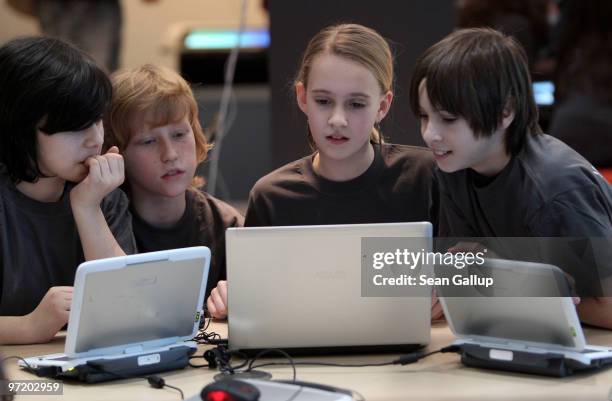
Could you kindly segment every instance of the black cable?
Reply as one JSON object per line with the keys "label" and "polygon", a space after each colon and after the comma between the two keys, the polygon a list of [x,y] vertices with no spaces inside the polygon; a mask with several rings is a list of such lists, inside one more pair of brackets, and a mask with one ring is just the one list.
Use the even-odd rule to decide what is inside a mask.
{"label": "black cable", "polygon": [[[267,349],[260,352],[254,357],[249,361],[248,366],[246,370],[247,372],[253,370],[253,365],[257,359],[267,354],[272,353],[279,353],[287,359],[291,365],[293,372],[293,377],[291,381],[294,382],[296,381],[297,375],[295,364],[295,362],[291,356],[286,352],[281,349]],[[305,386],[299,385],[298,389],[285,401],[293,401],[303,390]]]}
{"label": "black cable", "polygon": [[190,361],[193,359],[204,358],[201,356],[190,356],[189,359],[188,366],[192,367],[193,368],[199,368],[210,367],[210,364],[202,364],[200,365],[194,364]]}
{"label": "black cable", "polygon": [[184,395],[182,390],[180,388],[167,384],[164,379],[158,376],[154,375],[150,376],[147,376],[146,379],[150,385],[154,388],[160,389],[166,387],[173,389],[179,392],[182,400],[183,398],[184,400]]}
{"label": "black cable", "polygon": [[[395,365],[405,365],[417,362],[422,359],[438,353],[459,352],[460,346],[452,345],[427,353],[414,353],[403,355],[396,359],[388,362],[357,364],[348,364],[324,362],[310,362],[306,361],[302,362],[293,362],[292,365],[317,366],[344,367],[375,367]],[[249,370],[267,366],[289,365],[285,362],[268,362],[270,363],[261,364],[253,366],[253,363],[249,364]]]}
{"label": "black cable", "polygon": [[[295,362],[288,354],[281,350],[272,349],[263,351],[251,360],[246,370],[247,372],[261,367],[270,366],[286,365],[291,364],[293,371],[293,381],[296,381],[296,365],[326,366],[337,367],[374,367],[396,365],[398,364],[403,365],[414,363],[421,359],[428,357],[437,353],[460,352],[460,347],[455,345],[451,345],[428,353],[414,353],[403,355],[393,361],[377,363],[357,364],[346,364],[322,362]],[[290,362],[273,362],[256,365],[254,365],[255,361],[266,353],[274,351],[284,355]],[[302,386],[286,401],[293,401],[299,394],[302,390],[303,386]],[[358,392],[351,390],[351,392],[359,397],[359,401],[365,401],[365,397]]]}
{"label": "black cable", "polygon": [[155,375],[143,376],[138,376],[134,375],[132,376],[119,374],[115,372],[109,371],[105,369],[97,363],[87,362],[87,366],[91,367],[99,371],[99,372],[109,374],[121,380],[136,378],[147,380],[147,381],[153,388],[160,389],[166,387],[173,389],[179,392],[182,400],[184,400],[184,393],[180,388],[167,384],[164,379],[159,376]]}
{"label": "black cable", "polygon": [[[238,370],[244,368],[249,363],[249,359],[247,355],[239,351],[229,351],[223,346],[216,347],[220,350],[221,356],[219,363],[219,371],[223,373],[234,374]],[[231,360],[232,356],[237,356],[245,360],[237,365],[231,365]]]}
{"label": "black cable", "polygon": [[[202,331],[203,331],[207,330],[210,324],[212,319],[210,318],[206,318],[204,317],[200,322],[199,330]],[[206,308],[204,314],[206,314],[207,313]]]}
{"label": "black cable", "polygon": [[437,353],[451,353],[449,352],[456,353],[462,349],[456,345],[449,345],[451,346],[444,347],[438,350],[427,353],[416,353],[408,354],[401,356],[397,359],[393,361],[393,364],[407,365],[408,364],[414,363],[424,358],[428,357]]}
{"label": "black cable", "polygon": [[[405,365],[413,363],[437,353],[460,352],[460,347],[456,345],[451,345],[437,350],[426,353],[419,352],[403,355],[398,358],[391,361],[376,363],[352,364],[348,364],[324,362],[295,362],[289,354],[281,349],[267,349],[260,352],[254,357],[250,359],[245,356],[245,362],[233,367],[230,362],[232,354],[243,356],[243,354],[236,352],[228,351],[222,346],[217,347],[214,351],[216,356],[216,360],[219,365],[219,371],[231,375],[238,373],[250,372],[258,368],[269,366],[289,365],[292,367],[293,377],[291,381],[295,382],[297,377],[296,365],[300,365],[340,367],[373,367],[397,365]],[[289,361],[287,362],[274,362],[264,363],[257,365],[254,363],[261,357],[270,353],[279,353]],[[304,387],[300,386],[286,401],[293,401],[300,394]],[[361,401],[366,400],[359,392],[352,391],[353,394],[358,396]],[[246,365],[247,367],[242,371],[237,371]],[[209,366],[203,365],[198,367]]]}
{"label": "black cable", "polygon": [[289,354],[284,351],[280,349],[267,349],[260,352],[254,357],[249,361],[248,366],[246,370],[247,372],[253,370],[253,365],[257,359],[262,357],[264,355],[275,352],[280,354],[287,358],[289,362],[292,367],[293,373],[293,377],[292,381],[296,381],[296,370],[295,366],[296,364],[293,359]]}
{"label": "black cable", "polygon": [[169,384],[165,384],[165,387],[167,387],[175,390],[179,392],[181,397],[181,400],[184,400],[184,396],[183,391],[179,388],[175,386]]}
{"label": "black cable", "polygon": [[[234,374],[236,371],[245,367],[249,361],[249,359],[247,355],[239,351],[228,351],[224,344],[219,344],[215,349],[208,349],[201,355],[194,355],[189,358],[189,366],[195,368],[202,368],[206,367],[213,368],[218,368],[221,373]],[[233,356],[236,356],[244,360],[244,361],[237,365],[232,365],[231,360]],[[200,359],[204,359],[209,363],[205,364],[195,364],[191,361],[195,359]]]}
{"label": "black cable", "polygon": [[208,344],[217,345],[222,344],[227,342],[227,340],[222,338],[221,335],[215,332],[206,332],[211,323],[212,319],[208,318],[209,319],[204,319],[204,323],[201,326],[198,333],[192,340],[199,344],[203,344],[210,345]]}
{"label": "black cable", "polygon": [[[294,362],[294,365],[311,366],[318,366],[341,367],[371,367],[388,366],[396,364],[392,361],[388,362],[365,364],[342,364],[338,363],[318,362]],[[290,364],[286,362],[270,362],[252,366],[252,369],[256,369],[261,367],[272,366],[285,366]]]}

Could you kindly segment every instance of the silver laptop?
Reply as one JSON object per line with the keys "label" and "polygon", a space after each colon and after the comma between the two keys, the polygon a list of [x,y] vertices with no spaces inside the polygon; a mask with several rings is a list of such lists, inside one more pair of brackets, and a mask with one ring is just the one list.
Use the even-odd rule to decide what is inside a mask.
{"label": "silver laptop", "polygon": [[404,352],[428,344],[430,337],[430,321],[431,303],[430,292],[421,290],[412,297],[361,297],[361,239],[367,237],[414,237],[415,251],[431,250],[432,225],[427,222],[411,223],[239,228],[230,228],[226,232],[228,293],[228,333],[230,349],[248,352],[269,348],[281,348],[296,353],[304,351],[312,352],[391,351]]}
{"label": "silver laptop", "polygon": [[195,351],[197,345],[191,340],[199,329],[209,268],[210,250],[205,247],[193,247],[103,259],[83,263],[77,268],[64,353],[26,358],[20,365],[41,375],[53,377],[72,377],[90,382],[94,382],[179,368],[187,365],[189,355]]}
{"label": "silver laptop", "polygon": [[[555,376],[566,376],[578,371],[598,368],[612,363],[612,347],[606,347],[587,345],[581,325],[563,272],[555,266],[539,263],[497,259],[485,259],[484,270],[500,284],[487,297],[470,287],[452,289],[452,297],[443,296],[448,288],[437,287],[444,313],[451,329],[457,338],[455,344],[460,346],[463,362],[470,366],[498,369]],[[557,296],[535,296],[537,291],[550,295],[553,287],[558,292]],[[526,290],[526,286],[533,287]]]}

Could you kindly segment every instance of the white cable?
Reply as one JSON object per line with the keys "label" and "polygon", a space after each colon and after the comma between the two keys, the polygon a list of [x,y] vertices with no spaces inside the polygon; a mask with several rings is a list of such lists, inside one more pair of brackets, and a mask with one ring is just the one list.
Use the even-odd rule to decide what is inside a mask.
{"label": "white cable", "polygon": [[224,84],[218,116],[218,121],[214,147],[211,151],[210,160],[210,166],[206,189],[208,193],[214,196],[215,192],[219,167],[218,167],[221,150],[222,141],[226,133],[236,116],[236,112],[232,113],[230,122],[226,121],[226,117],[232,97],[233,82],[234,78],[237,59],[240,51],[240,44],[243,33],[245,29],[247,13],[247,0],[241,0],[240,20],[236,44],[229,56],[225,71]]}

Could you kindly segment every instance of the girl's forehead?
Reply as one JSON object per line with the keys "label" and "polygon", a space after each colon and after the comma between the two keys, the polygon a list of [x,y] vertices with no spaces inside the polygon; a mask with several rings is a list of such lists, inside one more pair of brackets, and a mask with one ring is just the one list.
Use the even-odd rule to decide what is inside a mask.
{"label": "girl's forehead", "polygon": [[370,70],[360,63],[345,56],[338,55],[327,52],[318,55],[313,58],[310,71],[310,77],[314,74],[322,74],[320,73],[347,75],[347,73],[351,75],[369,75],[373,78],[375,77]]}
{"label": "girl's forehead", "polygon": [[308,79],[308,85],[310,90],[324,90],[333,92],[358,93],[376,93],[380,92],[380,86],[374,75],[369,69],[357,62],[349,58],[327,53],[314,57]]}

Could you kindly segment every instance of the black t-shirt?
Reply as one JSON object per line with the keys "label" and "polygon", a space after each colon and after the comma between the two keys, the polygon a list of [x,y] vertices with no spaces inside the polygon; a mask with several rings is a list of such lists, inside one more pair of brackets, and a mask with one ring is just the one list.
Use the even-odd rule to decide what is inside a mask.
{"label": "black t-shirt", "polygon": [[229,227],[239,227],[243,225],[243,218],[241,214],[228,204],[215,198],[204,192],[194,189],[187,189],[186,194],[186,209],[180,220],[171,227],[161,228],[150,225],[139,216],[136,211],[132,208],[134,231],[139,252],[147,252],[196,246],[208,246],[211,251],[211,260],[206,293],[206,299],[219,280],[226,280],[225,230]]}
{"label": "black t-shirt", "polygon": [[436,168],[436,173],[440,185],[441,211],[446,217],[439,230],[443,236],[460,236],[505,237],[529,236],[550,237],[563,236],[612,237],[612,189],[602,176],[580,155],[562,142],[548,135],[528,135],[524,149],[487,185],[478,186],[479,178],[473,170],[467,169],[452,173],[445,173]]}
{"label": "black t-shirt", "polygon": [[[589,283],[596,279],[595,271],[589,272],[597,263],[600,278],[604,275],[608,277],[612,268],[606,255],[612,247],[606,247],[604,242],[612,240],[612,188],[590,163],[564,143],[553,137],[544,134],[528,136],[524,147],[494,179],[488,181],[470,169],[449,173],[436,170],[440,187],[441,211],[440,236],[447,237],[566,237],[567,241],[561,239],[547,242],[543,239],[526,243],[524,247],[533,249],[518,249],[514,246],[507,249],[527,255],[538,255],[540,261],[556,264],[575,277],[582,275],[582,290],[587,291]],[[571,248],[582,247],[581,241],[591,241],[592,250],[587,264],[584,257],[575,255],[585,252]],[[503,257],[518,258],[508,254]]]}
{"label": "black t-shirt", "polygon": [[375,153],[374,161],[362,175],[348,181],[330,181],[319,175],[313,170],[313,154],[288,164],[260,179],[251,191],[245,222],[245,226],[272,226],[346,224],[424,221],[437,221],[437,188],[433,180],[433,159],[430,151],[424,148],[403,145],[385,144],[374,145]]}
{"label": "black t-shirt", "polygon": [[[0,316],[18,316],[27,314],[33,311],[51,286],[72,286],[77,266],[85,260],[82,247],[70,205],[69,192],[75,184],[67,184],[59,202],[48,203],[35,201],[21,193],[0,167]],[[113,191],[102,200],[101,208],[111,231],[122,248],[127,254],[134,253],[136,248],[130,217],[127,197],[120,189]]]}

